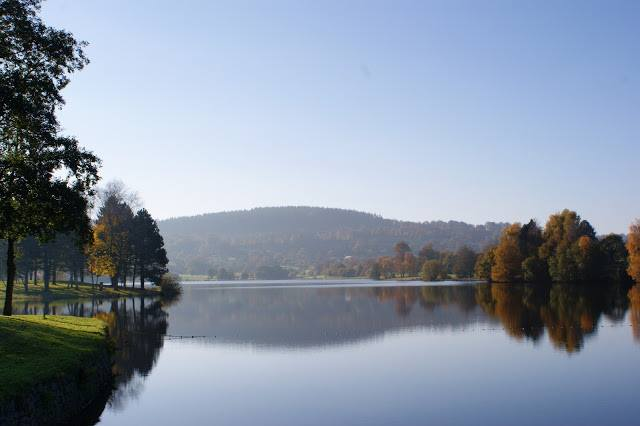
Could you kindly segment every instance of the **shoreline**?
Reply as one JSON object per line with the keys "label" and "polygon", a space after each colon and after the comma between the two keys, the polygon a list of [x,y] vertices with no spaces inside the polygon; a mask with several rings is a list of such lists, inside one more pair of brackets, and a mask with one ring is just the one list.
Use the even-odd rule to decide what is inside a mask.
{"label": "shoreline", "polygon": [[[110,298],[116,298],[136,296],[160,296],[160,290],[157,286],[149,287],[142,289],[138,287],[122,287],[114,288],[110,286],[104,286],[101,291],[98,285],[94,285],[86,283],[78,284],[77,289],[74,283],[70,286],[67,282],[62,283],[50,284],[48,293],[44,291],[44,286],[41,282],[37,285],[29,284],[29,292],[25,292],[24,287],[17,282],[16,283],[13,294],[13,302],[47,302],[61,300],[68,300],[92,298],[96,297],[105,299]],[[4,300],[5,296],[5,286],[0,284],[0,300]]]}
{"label": "shoreline", "polygon": [[486,282],[486,280],[475,278],[453,278],[425,281],[418,276],[408,277],[396,277],[380,279],[374,279],[365,276],[351,277],[339,277],[321,276],[319,277],[305,277],[297,278],[275,279],[270,280],[266,279],[228,280],[204,279],[201,280],[180,278],[181,283],[185,284],[196,283],[204,283],[213,284],[218,283],[223,284],[244,283],[267,283],[272,282],[277,283],[293,281],[323,282],[340,281],[350,281],[395,282],[422,282],[427,284],[434,283],[459,282],[467,282],[471,283]]}

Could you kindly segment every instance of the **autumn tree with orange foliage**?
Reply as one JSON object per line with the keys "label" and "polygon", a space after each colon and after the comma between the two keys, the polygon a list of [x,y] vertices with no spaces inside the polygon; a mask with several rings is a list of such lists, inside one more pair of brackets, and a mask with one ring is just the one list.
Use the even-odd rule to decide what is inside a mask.
{"label": "autumn tree with orange foliage", "polygon": [[640,219],[630,226],[630,227],[626,245],[629,255],[628,269],[627,271],[630,277],[638,283],[640,283]]}
{"label": "autumn tree with orange foliage", "polygon": [[519,223],[515,223],[506,227],[501,236],[499,243],[494,252],[494,263],[491,269],[491,279],[495,282],[516,282],[522,280],[522,262],[524,258],[520,250],[519,241],[521,226]]}

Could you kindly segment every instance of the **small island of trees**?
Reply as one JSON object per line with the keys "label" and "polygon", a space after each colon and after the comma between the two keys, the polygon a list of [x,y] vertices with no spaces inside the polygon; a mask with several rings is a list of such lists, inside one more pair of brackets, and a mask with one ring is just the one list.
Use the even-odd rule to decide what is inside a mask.
{"label": "small island of trees", "polygon": [[588,221],[582,219],[576,212],[565,209],[561,212],[551,215],[543,229],[533,220],[524,225],[516,223],[505,228],[497,245],[489,248],[480,254],[475,270],[477,277],[496,282],[528,282],[532,283],[545,282],[581,283],[592,282],[617,282],[639,278],[635,272],[640,260],[637,253],[638,224],[631,226],[626,245],[623,236],[615,234],[597,237],[595,230]]}

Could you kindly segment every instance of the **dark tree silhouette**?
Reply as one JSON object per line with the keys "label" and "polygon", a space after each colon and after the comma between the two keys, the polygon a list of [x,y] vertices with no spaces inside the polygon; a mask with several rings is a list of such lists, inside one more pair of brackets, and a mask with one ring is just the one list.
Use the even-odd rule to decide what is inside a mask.
{"label": "dark tree silhouette", "polygon": [[133,256],[134,254],[134,271],[138,272],[140,279],[141,287],[144,288],[145,282],[145,278],[157,284],[162,276],[168,272],[167,266],[168,261],[163,238],[160,233],[156,222],[151,216],[145,208],[138,211],[133,219],[132,234]]}
{"label": "dark tree silhouette", "polygon": [[98,158],[81,148],[75,139],[59,136],[59,125],[54,111],[64,102],[60,91],[68,84],[70,73],[82,69],[87,62],[82,50],[83,44],[76,41],[70,33],[45,26],[39,16],[40,0],[6,0],[0,3],[0,50],[2,57],[0,68],[0,201],[0,237],[7,240],[7,283],[3,314],[11,316],[13,287],[16,274],[15,258],[17,242],[30,234],[46,240],[58,231],[88,232],[87,206],[97,179]]}

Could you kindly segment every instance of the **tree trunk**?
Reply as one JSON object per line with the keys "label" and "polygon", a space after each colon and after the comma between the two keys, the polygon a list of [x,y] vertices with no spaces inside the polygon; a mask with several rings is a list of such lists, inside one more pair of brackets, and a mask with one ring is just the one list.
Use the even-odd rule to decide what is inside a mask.
{"label": "tree trunk", "polygon": [[135,281],[137,270],[137,263],[135,262],[133,263],[132,280],[132,287],[135,288]]}
{"label": "tree trunk", "polygon": [[14,247],[15,241],[11,237],[7,241],[7,278],[6,287],[5,302],[3,311],[3,315],[9,316],[12,315],[12,300],[16,268],[15,263],[15,252]]}
{"label": "tree trunk", "polygon": [[140,277],[141,289],[143,289],[143,291],[145,287],[144,267],[145,266],[141,265],[140,270]]}

